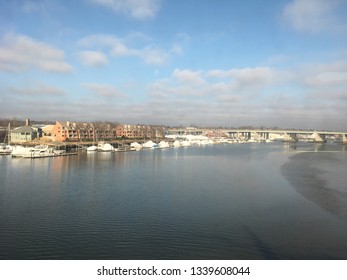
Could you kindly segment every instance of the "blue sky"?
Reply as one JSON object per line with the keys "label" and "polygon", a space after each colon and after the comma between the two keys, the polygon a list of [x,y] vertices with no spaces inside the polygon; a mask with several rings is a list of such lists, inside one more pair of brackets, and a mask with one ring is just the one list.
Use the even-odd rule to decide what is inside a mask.
{"label": "blue sky", "polygon": [[305,128],[347,130],[347,17],[347,0],[271,0],[267,1],[249,0],[240,1],[232,0],[65,0],[16,0],[10,1],[0,0],[0,118],[19,118],[84,121],[107,120],[130,124],[149,124],[217,126],[277,126],[285,128]]}

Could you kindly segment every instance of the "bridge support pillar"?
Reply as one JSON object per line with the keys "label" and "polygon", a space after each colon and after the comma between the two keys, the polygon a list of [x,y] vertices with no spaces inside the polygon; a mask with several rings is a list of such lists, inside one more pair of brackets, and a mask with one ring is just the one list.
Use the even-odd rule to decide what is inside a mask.
{"label": "bridge support pillar", "polygon": [[228,133],[229,137],[229,138],[234,139],[238,138],[237,137],[237,132],[230,132]]}
{"label": "bridge support pillar", "polygon": [[285,140],[290,141],[295,141],[297,140],[297,136],[296,133],[285,133],[284,138],[285,136]]}
{"label": "bridge support pillar", "polygon": [[324,134],[318,134],[319,140],[321,142],[326,142],[326,135]]}
{"label": "bridge support pillar", "polygon": [[347,144],[347,135],[346,134],[342,134],[342,143]]}

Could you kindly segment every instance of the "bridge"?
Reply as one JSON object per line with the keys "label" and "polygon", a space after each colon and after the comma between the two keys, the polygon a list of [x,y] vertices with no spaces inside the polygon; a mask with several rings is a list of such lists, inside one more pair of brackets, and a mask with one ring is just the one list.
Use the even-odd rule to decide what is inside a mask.
{"label": "bridge", "polygon": [[333,140],[347,144],[347,132],[339,131],[327,131],[305,130],[281,130],[259,129],[220,129],[198,128],[183,128],[177,129],[170,130],[170,134],[182,135],[181,136],[190,134],[195,135],[205,135],[211,132],[217,134],[224,135],[232,139],[244,140],[247,141],[251,140],[262,141],[271,140],[294,141],[304,141],[325,142],[329,140]]}
{"label": "bridge", "polygon": [[301,141],[311,140],[317,142],[325,142],[329,139],[335,140],[339,140],[344,143],[347,143],[347,132],[335,131],[327,131],[305,130],[276,130],[248,129],[231,129],[224,132],[228,134],[229,138],[242,138],[246,140],[272,140],[297,141],[303,140]]}

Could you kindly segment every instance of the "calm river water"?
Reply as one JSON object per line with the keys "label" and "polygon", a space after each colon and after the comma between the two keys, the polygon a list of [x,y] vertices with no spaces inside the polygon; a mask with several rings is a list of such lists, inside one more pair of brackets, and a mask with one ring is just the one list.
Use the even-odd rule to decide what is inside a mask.
{"label": "calm river water", "polygon": [[122,153],[94,153],[80,152],[78,156],[37,159],[13,159],[8,156],[0,156],[0,259],[347,259],[347,146],[335,144],[254,144],[219,145]]}

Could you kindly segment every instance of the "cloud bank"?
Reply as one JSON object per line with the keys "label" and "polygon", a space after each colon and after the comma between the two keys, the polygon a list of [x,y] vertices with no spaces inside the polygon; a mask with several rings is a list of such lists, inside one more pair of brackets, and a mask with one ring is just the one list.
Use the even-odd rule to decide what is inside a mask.
{"label": "cloud bank", "polygon": [[291,27],[300,32],[314,33],[332,31],[330,32],[347,33],[347,22],[345,18],[336,17],[336,13],[334,13],[342,4],[343,6],[343,1],[339,0],[294,0],[286,5],[283,11],[283,17],[285,21],[289,23]]}
{"label": "cloud bank", "polygon": [[[181,54],[182,52],[181,48],[177,44],[173,44],[171,48],[167,49],[164,49],[154,44],[149,44],[146,42],[150,39],[141,40],[140,44],[144,46],[140,47],[132,47],[130,42],[134,40],[133,36],[129,36],[129,38],[121,39],[116,36],[110,35],[97,34],[95,35],[91,35],[83,38],[78,41],[78,45],[82,47],[95,48],[104,49],[110,56],[115,57],[136,57],[140,59],[147,64],[152,65],[163,65],[173,56]],[[82,52],[84,62],[92,62],[89,60],[96,60],[100,62],[100,60],[106,61],[108,59],[98,51],[98,53],[89,51],[90,52]],[[142,36],[137,35],[137,39]],[[144,45],[142,41],[146,41]]]}
{"label": "cloud bank", "polygon": [[88,66],[95,67],[102,66],[108,64],[108,59],[106,55],[101,52],[93,51],[81,51],[79,54],[80,61],[85,65]]}
{"label": "cloud bank", "polygon": [[64,51],[60,50],[49,45],[35,40],[27,36],[12,34],[8,34],[1,38],[2,44],[0,48],[0,71],[9,72],[21,72],[33,69],[38,69],[43,71],[61,73],[67,73],[72,71],[72,66],[65,61]]}

